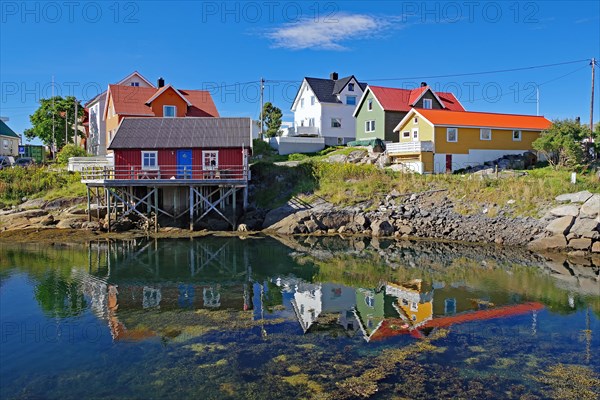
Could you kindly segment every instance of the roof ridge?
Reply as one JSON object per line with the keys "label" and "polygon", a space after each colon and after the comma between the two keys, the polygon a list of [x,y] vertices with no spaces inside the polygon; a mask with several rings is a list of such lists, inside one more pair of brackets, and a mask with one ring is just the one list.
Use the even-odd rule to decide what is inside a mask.
{"label": "roof ridge", "polygon": [[545,116],[541,115],[520,114],[512,113],[500,113],[496,112],[478,111],[466,111],[468,110],[460,111],[454,111],[446,109],[418,109],[427,112],[443,112],[462,113],[466,113],[475,114],[473,113],[482,114],[507,115],[519,116],[532,117],[536,117],[545,118]]}

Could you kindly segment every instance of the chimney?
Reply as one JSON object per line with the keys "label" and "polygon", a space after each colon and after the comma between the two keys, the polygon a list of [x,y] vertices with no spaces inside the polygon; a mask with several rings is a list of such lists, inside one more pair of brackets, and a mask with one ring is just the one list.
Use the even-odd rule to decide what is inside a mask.
{"label": "chimney", "polygon": [[421,82],[421,87],[426,87],[427,86],[427,82]]}
{"label": "chimney", "polygon": [[157,87],[160,88],[164,87],[165,83],[164,79],[162,77],[159,77],[158,81],[157,79]]}
{"label": "chimney", "polygon": [[338,80],[338,73],[336,72],[332,72],[330,75],[330,79],[336,81]]}
{"label": "chimney", "polygon": [[580,125],[580,117],[578,117],[580,116],[576,117],[575,121],[577,125]]}

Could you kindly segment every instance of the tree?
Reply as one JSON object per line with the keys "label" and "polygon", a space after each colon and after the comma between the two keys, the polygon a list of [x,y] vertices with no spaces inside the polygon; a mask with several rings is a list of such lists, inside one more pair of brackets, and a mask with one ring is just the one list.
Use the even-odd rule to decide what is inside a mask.
{"label": "tree", "polygon": [[280,108],[276,107],[270,102],[266,102],[263,107],[262,120],[265,127],[265,133],[264,133],[266,137],[274,137],[279,135],[282,122],[282,112]]}
{"label": "tree", "polygon": [[589,128],[581,125],[573,120],[568,119],[564,120],[556,120],[549,129],[541,133],[541,137],[533,142],[533,148],[541,152],[547,159],[550,165],[557,167],[564,167],[573,168],[591,162],[590,151],[586,151],[586,147],[583,143],[583,140],[589,138],[590,134]]}
{"label": "tree", "polygon": [[[57,149],[62,148],[65,144],[65,130],[69,141],[73,141],[74,134],[75,112],[75,104],[77,101],[78,107],[78,118],[84,117],[84,109],[76,98],[72,96],[65,97],[55,96],[54,98],[40,99],[40,107],[30,116],[30,120],[32,127],[24,131],[24,136],[30,139],[37,138],[41,139],[44,144],[51,145],[55,139]],[[77,132],[78,136],[83,136],[81,132]],[[53,137],[53,123],[54,125],[54,139]]]}

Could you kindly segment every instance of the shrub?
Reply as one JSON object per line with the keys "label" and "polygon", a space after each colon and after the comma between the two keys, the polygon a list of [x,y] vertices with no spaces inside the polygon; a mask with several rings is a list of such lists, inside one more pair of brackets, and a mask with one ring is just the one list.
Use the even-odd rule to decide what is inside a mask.
{"label": "shrub", "polygon": [[57,162],[60,164],[67,164],[70,157],[86,157],[90,155],[82,148],[72,144],[66,144],[60,151],[57,155]]}

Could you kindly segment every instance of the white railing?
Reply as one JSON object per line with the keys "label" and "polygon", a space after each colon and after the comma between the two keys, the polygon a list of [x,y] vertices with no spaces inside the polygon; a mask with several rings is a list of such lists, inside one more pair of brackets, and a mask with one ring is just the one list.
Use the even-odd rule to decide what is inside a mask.
{"label": "white railing", "polygon": [[291,127],[288,129],[287,136],[319,136],[320,132],[319,128],[317,127],[305,126],[297,126],[295,127]]}
{"label": "white railing", "polygon": [[433,141],[418,141],[416,142],[389,143],[386,143],[386,150],[388,154],[418,153],[423,152],[433,152]]}
{"label": "white railing", "polygon": [[140,166],[122,166],[86,167],[81,172],[82,182],[110,180],[180,180],[214,180],[218,181],[231,180],[248,180],[249,174],[248,166],[229,166],[219,165],[218,167],[186,166],[160,166],[153,169],[143,168]]}
{"label": "white railing", "polygon": [[84,168],[93,167],[106,167],[111,165],[111,161],[104,156],[97,156],[93,157],[70,157],[68,160],[68,171],[74,171],[81,172]]}

